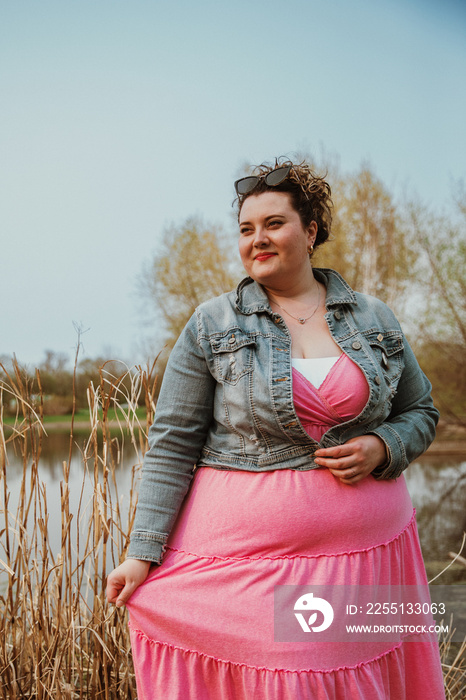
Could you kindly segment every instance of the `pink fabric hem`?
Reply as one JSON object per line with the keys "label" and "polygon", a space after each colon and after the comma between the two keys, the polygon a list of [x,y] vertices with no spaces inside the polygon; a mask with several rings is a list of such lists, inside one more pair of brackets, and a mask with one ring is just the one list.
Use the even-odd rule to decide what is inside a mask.
{"label": "pink fabric hem", "polygon": [[370,664],[374,663],[395,652],[403,646],[403,641],[399,642],[391,648],[370,659],[351,666],[345,665],[330,669],[301,669],[297,670],[282,668],[272,668],[261,666],[256,666],[240,662],[236,662],[218,658],[198,651],[151,639],[144,632],[134,627],[130,622],[129,627],[132,633],[138,636],[142,642],[152,644],[158,647],[164,647],[170,650],[181,652],[185,654],[192,655],[199,659],[203,659],[238,668],[244,668],[262,672],[299,675],[302,674],[327,674],[360,669]]}
{"label": "pink fabric hem", "polygon": [[316,559],[322,557],[329,558],[362,553],[388,546],[402,536],[412,525],[415,520],[416,511],[413,509],[412,517],[403,529],[390,539],[384,542],[366,548],[337,552],[329,554],[325,553],[305,555],[303,554],[275,556],[262,556],[250,557],[246,556],[240,557],[230,557],[214,555],[204,555],[167,545],[166,550],[180,553],[200,559],[207,559],[209,560],[216,559],[224,561],[263,560],[283,560],[306,559]]}
{"label": "pink fabric hem", "polygon": [[200,700],[250,700],[256,698],[265,700],[356,700],[445,700],[440,664],[436,673],[435,648],[428,650],[418,644],[401,644],[373,658],[357,665],[322,671],[282,670],[224,661],[213,656],[185,650],[181,647],[153,641],[136,631],[131,629],[132,645],[140,660],[140,664],[135,667],[138,684],[138,699],[143,700],[186,700],[191,697]]}

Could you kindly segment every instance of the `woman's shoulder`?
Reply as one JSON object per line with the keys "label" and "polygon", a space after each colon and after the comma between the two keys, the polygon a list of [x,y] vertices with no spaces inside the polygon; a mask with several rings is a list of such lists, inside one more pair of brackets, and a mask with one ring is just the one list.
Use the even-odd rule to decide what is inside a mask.
{"label": "woman's shoulder", "polygon": [[401,326],[393,310],[384,302],[380,299],[367,293],[355,292],[357,307],[360,312],[375,319],[377,323],[387,329],[401,330]]}
{"label": "woman's shoulder", "polygon": [[231,291],[209,299],[203,302],[197,306],[184,327],[177,341],[176,345],[180,345],[186,338],[190,337],[197,345],[208,337],[227,331],[235,326],[235,292]]}
{"label": "woman's shoulder", "polygon": [[202,303],[196,308],[195,315],[197,323],[198,331],[200,335],[210,335],[214,333],[224,332],[236,326],[238,322],[238,311],[235,304],[236,296],[236,291],[232,290],[212,298]]}
{"label": "woman's shoulder", "polygon": [[265,294],[259,286],[249,278],[244,278],[235,289],[208,300],[198,306],[195,313],[199,330],[207,334],[228,332],[233,329],[243,329],[247,334],[257,329],[258,321],[256,317],[256,312],[260,312],[270,308]]}
{"label": "woman's shoulder", "polygon": [[332,303],[347,305],[353,309],[353,313],[364,316],[368,322],[376,322],[383,325],[387,328],[392,326],[399,330],[400,325],[393,310],[384,302],[380,299],[372,295],[353,289],[343,277],[336,270],[322,268],[318,271],[323,273],[327,280],[328,297]]}
{"label": "woman's shoulder", "polygon": [[200,304],[195,311],[201,314],[215,314],[227,310],[236,315],[247,314],[258,310],[263,311],[266,307],[269,308],[268,300],[264,291],[252,278],[246,277],[240,281],[236,288],[232,290],[212,298]]}
{"label": "woman's shoulder", "polygon": [[221,311],[227,309],[235,309],[235,303],[236,291],[232,289],[231,291],[222,293],[203,302],[197,306],[196,311],[197,315],[206,315],[208,316],[217,314]]}

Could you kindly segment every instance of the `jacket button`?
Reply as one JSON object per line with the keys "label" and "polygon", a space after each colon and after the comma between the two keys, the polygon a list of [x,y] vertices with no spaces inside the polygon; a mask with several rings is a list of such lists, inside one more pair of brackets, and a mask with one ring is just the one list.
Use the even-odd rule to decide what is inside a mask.
{"label": "jacket button", "polygon": [[334,312],[334,317],[336,320],[340,320],[342,316],[341,312],[337,310],[337,311]]}
{"label": "jacket button", "polygon": [[379,375],[375,376],[374,380],[377,385],[380,385],[381,384],[381,380],[379,376],[377,376]]}
{"label": "jacket button", "polygon": [[380,343],[382,341],[384,336],[382,336],[384,335],[380,333],[377,335],[377,339]]}
{"label": "jacket button", "polygon": [[228,342],[230,343],[228,344],[234,344],[235,342],[235,337],[233,336],[231,337],[230,338]]}
{"label": "jacket button", "polygon": [[352,348],[355,350],[360,350],[362,347],[361,343],[358,341],[354,341],[352,344]]}

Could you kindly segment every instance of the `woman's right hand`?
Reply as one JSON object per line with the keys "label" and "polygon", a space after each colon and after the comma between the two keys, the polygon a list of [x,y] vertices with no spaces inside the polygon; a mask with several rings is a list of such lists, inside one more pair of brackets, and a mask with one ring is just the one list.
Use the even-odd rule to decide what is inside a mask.
{"label": "woman's right hand", "polygon": [[134,592],[147,578],[152,562],[135,559],[127,559],[108,575],[106,592],[108,602],[115,603],[116,607],[123,607]]}

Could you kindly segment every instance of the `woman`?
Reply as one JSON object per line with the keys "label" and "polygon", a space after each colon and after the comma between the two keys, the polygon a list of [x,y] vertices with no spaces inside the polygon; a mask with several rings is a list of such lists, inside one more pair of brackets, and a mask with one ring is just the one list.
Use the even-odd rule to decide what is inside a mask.
{"label": "woman", "polygon": [[118,606],[128,603],[134,660],[140,698],[250,699],[436,699],[444,697],[438,649],[432,637],[409,641],[316,642],[274,641],[274,589],[289,585],[401,586],[426,584],[412,506],[401,472],[433,441],[438,414],[430,397],[430,384],[420,369],[393,313],[378,300],[355,292],[333,270],[313,269],[309,261],[315,248],[328,240],[331,222],[331,188],[305,165],[286,163],[258,167],[257,175],[237,180],[241,259],[249,276],[233,291],[201,305],[187,324],[170,356],[152,427],[128,558],[108,578],[108,598]]}

